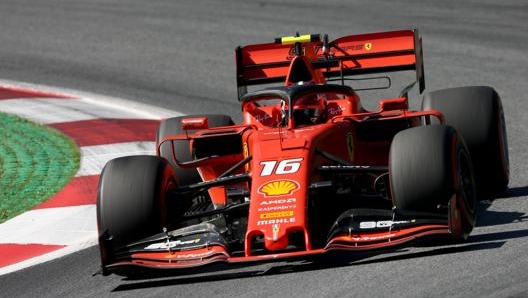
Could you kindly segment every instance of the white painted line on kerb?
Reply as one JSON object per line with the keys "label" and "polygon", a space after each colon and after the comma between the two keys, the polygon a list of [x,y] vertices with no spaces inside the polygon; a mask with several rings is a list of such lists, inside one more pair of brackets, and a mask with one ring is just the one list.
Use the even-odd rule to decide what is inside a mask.
{"label": "white painted line on kerb", "polygon": [[83,234],[82,238],[89,236],[91,238],[97,238],[96,208],[95,204],[86,205],[51,208],[36,209],[28,211],[18,216],[3,223],[0,227],[0,243],[17,244],[33,244],[56,245],[72,245],[79,242],[79,236]]}
{"label": "white painted line on kerb", "polygon": [[10,99],[0,100],[0,111],[22,117],[41,124],[48,124],[88,120],[104,118],[137,118],[142,116],[127,110],[121,110],[109,109],[107,106],[97,105],[82,99],[37,98],[22,98],[18,99]]}
{"label": "white painted line on kerb", "polygon": [[82,158],[80,164],[80,168],[76,175],[77,177],[80,176],[96,175],[100,174],[105,164],[110,160],[121,156],[140,155],[155,155],[155,142],[130,142],[126,143],[116,143],[112,144],[80,147]]}
{"label": "white painted line on kerb", "polygon": [[15,88],[19,88],[35,90],[79,98],[79,100],[108,109],[125,113],[130,113],[137,116],[134,118],[145,119],[161,119],[183,115],[182,113],[177,111],[136,102],[131,101],[121,98],[109,96],[71,89],[65,88],[53,87],[44,85],[19,82],[8,80],[0,79],[0,86]]}
{"label": "white painted line on kerb", "polygon": [[98,244],[97,235],[94,236],[90,234],[88,235],[83,235],[82,234],[83,238],[79,238],[77,242],[74,244],[42,255],[28,259],[24,261],[0,268],[0,276],[6,274],[10,273],[32,266],[36,265],[62,257],[76,252],[96,245]]}

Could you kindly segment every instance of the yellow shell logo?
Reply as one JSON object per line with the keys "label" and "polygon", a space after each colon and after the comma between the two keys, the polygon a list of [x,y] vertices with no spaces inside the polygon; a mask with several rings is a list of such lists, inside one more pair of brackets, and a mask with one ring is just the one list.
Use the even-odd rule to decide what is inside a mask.
{"label": "yellow shell logo", "polygon": [[290,195],[299,188],[299,184],[297,182],[289,180],[277,180],[273,181],[263,184],[258,190],[258,192],[267,196],[271,196]]}

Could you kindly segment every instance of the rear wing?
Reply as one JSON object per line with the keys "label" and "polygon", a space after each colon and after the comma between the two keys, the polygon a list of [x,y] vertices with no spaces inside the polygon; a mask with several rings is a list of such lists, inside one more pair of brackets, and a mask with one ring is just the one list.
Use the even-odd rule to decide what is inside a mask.
{"label": "rear wing", "polygon": [[320,69],[325,78],[332,78],[364,74],[411,70],[415,70],[420,93],[424,91],[425,85],[423,64],[422,43],[417,29],[344,36],[328,43],[326,36],[322,42],[319,38],[309,38],[301,42],[290,42],[296,38],[282,38],[283,42],[269,43],[250,45],[236,48],[237,78],[237,85],[239,92],[239,97],[246,93],[246,86],[280,82],[284,82],[288,74],[291,62],[295,56],[297,47],[302,46],[302,55],[307,57],[311,61],[314,68]]}

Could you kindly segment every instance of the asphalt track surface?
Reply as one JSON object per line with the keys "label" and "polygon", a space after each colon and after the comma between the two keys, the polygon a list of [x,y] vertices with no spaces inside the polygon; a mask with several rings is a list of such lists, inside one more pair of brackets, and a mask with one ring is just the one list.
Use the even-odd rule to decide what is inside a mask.
{"label": "asphalt track surface", "polygon": [[384,254],[334,258],[321,263],[303,263],[263,265],[216,274],[212,273],[147,280],[126,280],[117,276],[103,277],[90,275],[98,270],[98,252],[95,247],[46,263],[0,277],[0,297],[289,297],[528,297],[528,154],[527,145],[528,110],[526,91],[528,87],[528,3],[524,1],[314,1],[240,1],[102,0],[1,0],[0,5],[0,78],[76,89],[125,98],[190,113],[217,112],[238,115],[239,107],[236,101],[233,49],[240,44],[271,41],[274,37],[296,33],[329,33],[333,38],[348,34],[417,27],[423,35],[427,90],[466,85],[489,85],[495,87],[502,98],[507,121],[511,170],[510,188],[502,197],[480,205],[478,225],[468,242],[450,246],[430,246],[414,247]]}

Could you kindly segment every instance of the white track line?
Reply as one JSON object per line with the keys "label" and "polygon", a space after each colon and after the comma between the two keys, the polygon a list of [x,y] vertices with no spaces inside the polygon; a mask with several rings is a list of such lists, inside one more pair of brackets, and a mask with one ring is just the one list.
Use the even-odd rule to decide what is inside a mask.
{"label": "white track line", "polygon": [[83,206],[37,209],[28,211],[0,225],[0,237],[3,243],[24,244],[66,245],[73,245],[77,243],[81,234],[83,239],[89,236],[94,239],[97,238],[95,205],[81,205]]}
{"label": "white track line", "polygon": [[75,244],[70,245],[60,249],[35,257],[28,259],[24,261],[0,268],[0,276],[6,274],[14,272],[26,268],[59,258],[78,251],[94,246],[98,244],[97,239],[97,235],[88,234],[84,234],[84,238],[79,237]]}
{"label": "white track line", "polygon": [[[42,124],[48,124],[96,119],[103,118],[137,118],[145,116],[143,112],[139,113],[124,109],[118,110],[114,109],[110,109],[106,106],[102,105],[96,105],[91,101],[87,101],[82,98],[78,99],[63,99],[41,98],[21,98],[19,99],[14,99],[0,100],[0,111],[16,115],[33,121]],[[157,118],[143,118],[146,119],[160,119],[159,115]]]}
{"label": "white track line", "polygon": [[[18,88],[36,90],[49,93],[64,95],[77,98],[94,106],[102,107],[104,109],[118,111],[120,113],[130,113],[137,116],[134,118],[143,119],[160,119],[184,115],[180,112],[169,109],[131,101],[122,98],[114,97],[88,92],[65,88],[54,87],[43,85],[33,84],[8,80],[0,79],[0,86],[17,89]],[[117,118],[115,114],[113,118]]]}

